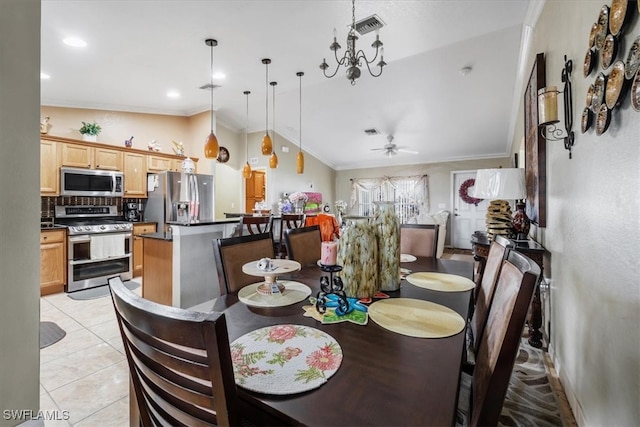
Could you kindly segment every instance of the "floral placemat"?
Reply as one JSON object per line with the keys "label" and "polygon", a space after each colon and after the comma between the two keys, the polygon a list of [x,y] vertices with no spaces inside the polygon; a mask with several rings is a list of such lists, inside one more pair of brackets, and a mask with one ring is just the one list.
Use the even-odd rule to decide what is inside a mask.
{"label": "floral placemat", "polygon": [[285,324],[266,327],[250,332],[235,340],[231,345],[231,353],[234,369],[235,381],[238,386],[255,392],[278,395],[294,394],[314,389],[325,383],[340,367],[342,360],[342,349],[334,338],[322,331],[306,326]]}
{"label": "floral placemat", "polygon": [[370,305],[368,313],[371,319],[380,326],[393,332],[413,337],[424,338],[443,338],[458,334],[465,328],[465,320],[455,311],[447,307],[427,301],[408,298],[393,298],[377,301]]}
{"label": "floral placemat", "polygon": [[265,282],[255,283],[241,288],[238,292],[238,297],[240,301],[250,306],[259,307],[278,307],[290,305],[305,300],[311,293],[311,289],[306,285],[299,282],[283,280],[278,280],[278,284],[284,285],[284,289],[281,294],[264,295],[257,292],[257,288]]}
{"label": "floral placemat", "polygon": [[417,272],[407,276],[406,280],[410,283],[416,286],[431,290],[446,292],[464,292],[475,288],[475,283],[471,280],[465,277],[453,274],[429,272]]}

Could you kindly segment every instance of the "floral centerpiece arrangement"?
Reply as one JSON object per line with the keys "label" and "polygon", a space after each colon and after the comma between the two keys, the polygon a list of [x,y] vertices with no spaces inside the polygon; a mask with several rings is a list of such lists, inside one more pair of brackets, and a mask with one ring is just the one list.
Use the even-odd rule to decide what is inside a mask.
{"label": "floral centerpiece arrangement", "polygon": [[293,205],[290,200],[285,198],[286,199],[280,199],[280,200],[277,204],[279,212],[282,213],[293,213],[294,208]]}
{"label": "floral centerpiece arrangement", "polygon": [[297,211],[299,209],[301,212],[303,208],[308,199],[308,196],[303,192],[295,192],[291,194],[290,193],[289,198],[290,201],[295,207]]}
{"label": "floral centerpiece arrangement", "polygon": [[341,214],[342,214],[346,211],[347,205],[347,204],[345,201],[341,200],[336,200],[334,204],[337,212]]}

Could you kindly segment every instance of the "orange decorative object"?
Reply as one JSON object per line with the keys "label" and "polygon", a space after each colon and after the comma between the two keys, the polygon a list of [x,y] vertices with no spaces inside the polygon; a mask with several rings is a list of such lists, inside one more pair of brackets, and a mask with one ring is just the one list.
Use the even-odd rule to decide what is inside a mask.
{"label": "orange decorative object", "polygon": [[278,167],[278,158],[275,152],[272,152],[270,157],[269,160],[269,167],[273,169]]}
{"label": "orange decorative object", "polygon": [[307,217],[305,222],[305,226],[320,225],[321,238],[323,242],[332,241],[336,238],[340,238],[340,230],[338,222],[335,216],[326,214],[319,214],[314,217]]}

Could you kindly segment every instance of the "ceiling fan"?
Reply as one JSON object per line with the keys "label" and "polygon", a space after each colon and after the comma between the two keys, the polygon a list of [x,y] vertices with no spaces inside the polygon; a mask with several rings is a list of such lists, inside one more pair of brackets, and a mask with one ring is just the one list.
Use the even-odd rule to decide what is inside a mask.
{"label": "ceiling fan", "polygon": [[390,158],[398,153],[398,152],[414,154],[418,154],[418,151],[409,150],[403,147],[400,147],[393,143],[394,136],[388,134],[387,139],[388,143],[382,148],[375,148],[370,151],[383,151],[386,156]]}

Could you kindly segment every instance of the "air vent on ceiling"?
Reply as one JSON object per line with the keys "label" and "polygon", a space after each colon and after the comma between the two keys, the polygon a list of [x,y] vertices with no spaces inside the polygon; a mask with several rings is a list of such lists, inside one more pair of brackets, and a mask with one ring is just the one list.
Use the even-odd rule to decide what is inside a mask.
{"label": "air vent on ceiling", "polygon": [[209,83],[199,87],[199,89],[210,90],[213,88],[214,89],[216,89],[222,86],[214,84],[212,85]]}
{"label": "air vent on ceiling", "polygon": [[355,23],[356,31],[361,35],[363,35],[381,28],[385,25],[383,21],[375,14],[363,19]]}
{"label": "air vent on ceiling", "polygon": [[373,128],[369,128],[371,129],[365,129],[364,131],[366,135],[371,136],[380,134],[380,133],[377,129]]}

